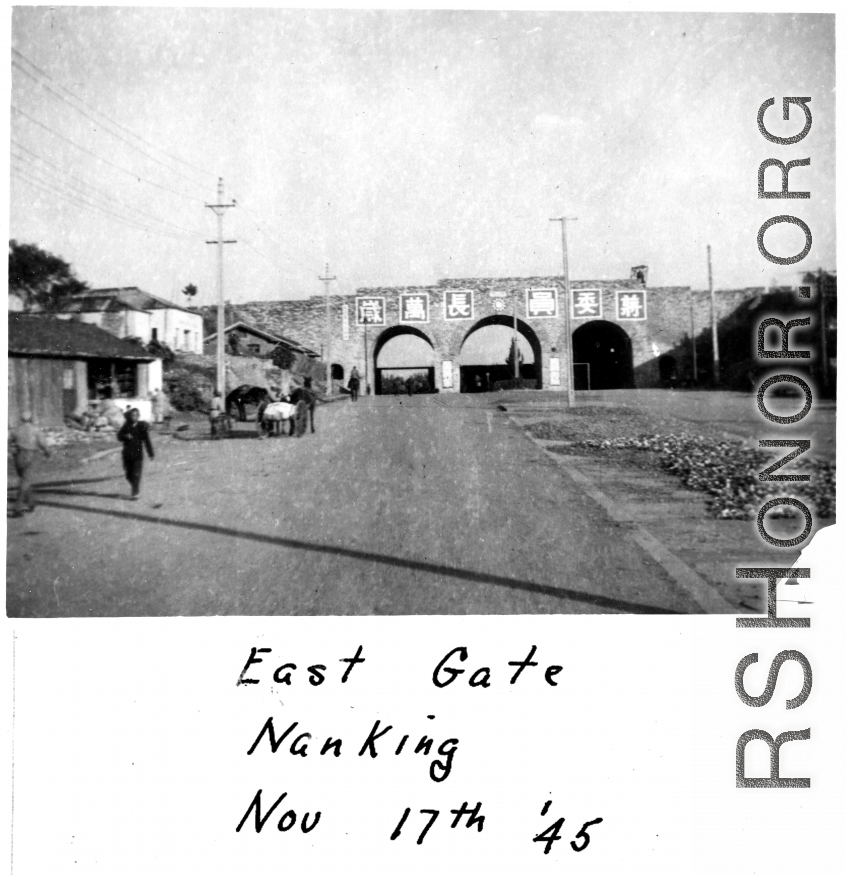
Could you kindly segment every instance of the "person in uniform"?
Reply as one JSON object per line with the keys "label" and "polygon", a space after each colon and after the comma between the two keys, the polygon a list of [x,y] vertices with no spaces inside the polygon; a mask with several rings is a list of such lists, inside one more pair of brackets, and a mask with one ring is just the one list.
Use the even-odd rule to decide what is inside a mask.
{"label": "person in uniform", "polygon": [[219,439],[222,423],[221,418],[225,411],[223,402],[220,391],[216,389],[211,403],[209,415],[211,431],[211,438],[215,440]]}
{"label": "person in uniform", "polygon": [[32,415],[28,412],[23,412],[20,417],[20,424],[13,429],[9,437],[9,444],[12,451],[19,483],[18,493],[12,516],[21,517],[26,512],[35,510],[35,504],[32,497],[31,469],[39,449],[48,459],[52,455],[43,434],[32,422]]}
{"label": "person in uniform", "polygon": [[356,366],[352,368],[348,382],[348,387],[351,394],[351,399],[353,402],[358,401],[360,389],[360,375]]}
{"label": "person in uniform", "polygon": [[149,434],[149,427],[147,423],[140,420],[140,414],[138,408],[132,408],[125,415],[125,422],[117,434],[117,439],[123,443],[123,465],[126,477],[131,487],[131,500],[137,500],[139,496],[145,448],[149,458],[153,460],[154,454]]}

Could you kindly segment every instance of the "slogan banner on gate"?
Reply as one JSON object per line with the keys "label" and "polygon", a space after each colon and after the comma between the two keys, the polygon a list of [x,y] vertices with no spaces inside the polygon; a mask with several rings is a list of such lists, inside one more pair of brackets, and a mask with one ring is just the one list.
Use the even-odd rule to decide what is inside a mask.
{"label": "slogan banner on gate", "polygon": [[577,289],[572,291],[572,310],[571,315],[573,319],[598,318],[602,318],[602,298],[600,289]]}
{"label": "slogan banner on gate", "polygon": [[556,318],[558,315],[558,300],[556,288],[537,288],[526,290],[526,313],[529,318]]}
{"label": "slogan banner on gate", "polygon": [[634,291],[618,291],[616,294],[616,319],[623,321],[646,320],[646,292],[638,290]]}
{"label": "slogan banner on gate", "polygon": [[404,324],[424,324],[429,322],[429,293],[400,294],[400,317],[399,321]]}
{"label": "slogan banner on gate", "polygon": [[356,297],[356,324],[360,326],[377,325],[382,326],[386,324],[386,319],[385,298],[377,296]]}
{"label": "slogan banner on gate", "polygon": [[452,290],[444,292],[444,317],[445,321],[451,321],[468,320],[473,319],[473,291],[468,289],[462,290]]}

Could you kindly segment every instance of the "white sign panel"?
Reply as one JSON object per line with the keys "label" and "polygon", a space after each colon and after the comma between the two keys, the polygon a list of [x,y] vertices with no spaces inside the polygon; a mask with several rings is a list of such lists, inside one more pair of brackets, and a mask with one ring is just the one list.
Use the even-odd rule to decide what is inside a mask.
{"label": "white sign panel", "polygon": [[572,309],[572,318],[576,319],[595,318],[602,318],[602,298],[600,289],[571,289]]}
{"label": "white sign panel", "polygon": [[400,294],[400,322],[404,324],[424,324],[429,322],[429,293]]}
{"label": "white sign panel", "polygon": [[558,315],[558,304],[557,289],[553,287],[549,288],[526,289],[526,313],[529,318],[556,318]]}
{"label": "white sign panel", "polygon": [[344,303],[342,306],[342,336],[343,340],[349,340],[350,332],[349,305]]}
{"label": "white sign panel", "polygon": [[453,389],[453,376],[452,361],[442,361],[442,388],[447,389]]}
{"label": "white sign panel", "polygon": [[385,298],[377,296],[356,297],[356,321],[358,325],[386,325],[386,319]]}
{"label": "white sign panel", "polygon": [[444,317],[445,321],[451,321],[468,320],[473,319],[473,290],[451,290],[444,293]]}
{"label": "white sign panel", "polygon": [[560,386],[560,362],[559,358],[554,357],[550,359],[550,386]]}
{"label": "white sign panel", "polygon": [[628,290],[616,292],[616,316],[618,320],[623,321],[646,320],[646,292],[637,290]]}

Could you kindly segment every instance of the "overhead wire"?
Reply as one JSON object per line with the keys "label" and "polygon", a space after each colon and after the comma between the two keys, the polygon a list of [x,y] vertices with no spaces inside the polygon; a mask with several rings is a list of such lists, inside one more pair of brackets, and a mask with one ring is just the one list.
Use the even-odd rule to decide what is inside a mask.
{"label": "overhead wire", "polygon": [[181,193],[141,176],[135,172],[112,162],[93,151],[79,144],[50,127],[19,108],[13,104],[11,108],[13,112],[19,114],[46,131],[100,161],[130,176],[140,182],[144,182],[184,199],[205,204],[203,199]]}
{"label": "overhead wire", "polygon": [[172,232],[158,229],[137,223],[103,207],[89,201],[83,200],[76,196],[57,190],[37,177],[19,169],[12,168],[11,172],[14,177],[54,197],[58,197],[83,210],[107,215],[113,220],[132,228],[166,236],[176,239],[188,239],[183,235],[177,235]]}
{"label": "overhead wire", "polygon": [[[104,201],[104,196],[98,193],[94,195],[89,191],[63,179],[57,179],[39,167],[33,167],[29,164],[24,164],[22,168],[50,187],[59,185],[71,192],[74,197],[86,198],[85,202],[98,207],[112,216],[134,222],[148,231],[149,225],[132,216],[127,216],[115,211],[112,205]],[[140,213],[144,219],[151,219],[162,226],[162,230],[186,240],[199,237],[196,233],[165,224],[148,214]],[[12,155],[13,161],[24,161],[20,156]],[[118,207],[124,209],[124,204],[118,203]]]}
{"label": "overhead wire", "polygon": [[170,167],[165,163],[130,141],[129,139],[109,130],[101,124],[90,114],[74,105],[55,90],[45,83],[40,81],[26,70],[19,64],[13,60],[12,65],[39,85],[64,102],[73,109],[95,124],[100,126],[100,130],[105,132],[134,149],[150,160],[156,163],[195,186],[205,187],[203,183],[197,181]]}
{"label": "overhead wire", "polygon": [[88,190],[116,204],[124,209],[128,209],[148,219],[175,230],[181,231],[202,238],[206,237],[198,231],[168,222],[123,201],[89,183],[81,177],[68,173],[64,168],[35,152],[12,138],[11,142],[14,147],[27,153],[39,162],[49,166],[63,175],[59,181],[65,182],[65,177],[75,180],[85,187],[82,193],[89,194]]}
{"label": "overhead wire", "polygon": [[[24,55],[18,50],[12,47],[12,52],[28,64],[41,75],[70,95],[77,101],[90,109],[105,120],[134,137],[146,145],[158,151],[179,163],[211,178],[217,178],[217,174],[199,167],[178,157],[147,140],[90,104],[76,94],[70,89],[60,83]],[[17,65],[19,69],[31,76],[31,75]],[[57,95],[71,105],[67,99]],[[201,186],[206,183],[196,183]]]}

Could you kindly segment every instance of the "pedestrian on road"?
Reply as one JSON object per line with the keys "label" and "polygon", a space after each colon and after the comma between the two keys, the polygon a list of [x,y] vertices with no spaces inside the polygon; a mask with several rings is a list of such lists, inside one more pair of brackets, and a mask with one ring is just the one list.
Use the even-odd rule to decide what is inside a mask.
{"label": "pedestrian on road", "polygon": [[357,401],[359,397],[360,383],[361,382],[360,375],[356,366],[354,366],[351,371],[348,383],[348,387],[351,393],[351,399],[353,402]]}
{"label": "pedestrian on road", "polygon": [[123,465],[126,477],[131,487],[131,500],[137,500],[139,496],[145,448],[150,459],[155,458],[149,434],[149,427],[147,423],[140,420],[140,414],[138,408],[132,408],[125,414],[125,422],[117,435],[117,439],[123,443]]}
{"label": "pedestrian on road", "polygon": [[224,412],[224,404],[221,397],[221,391],[215,390],[209,413],[211,432],[211,438],[215,440],[219,439],[219,427],[221,424],[220,419]]}
{"label": "pedestrian on road", "polygon": [[165,407],[165,399],[163,394],[160,389],[155,389],[151,396],[151,404],[153,423],[155,425],[163,424]]}
{"label": "pedestrian on road", "polygon": [[43,434],[40,430],[32,424],[32,415],[28,412],[23,412],[20,417],[20,423],[11,433],[9,437],[9,446],[12,451],[19,483],[18,493],[12,516],[21,517],[26,512],[32,511],[36,508],[32,496],[31,470],[38,449],[49,459],[51,454]]}

